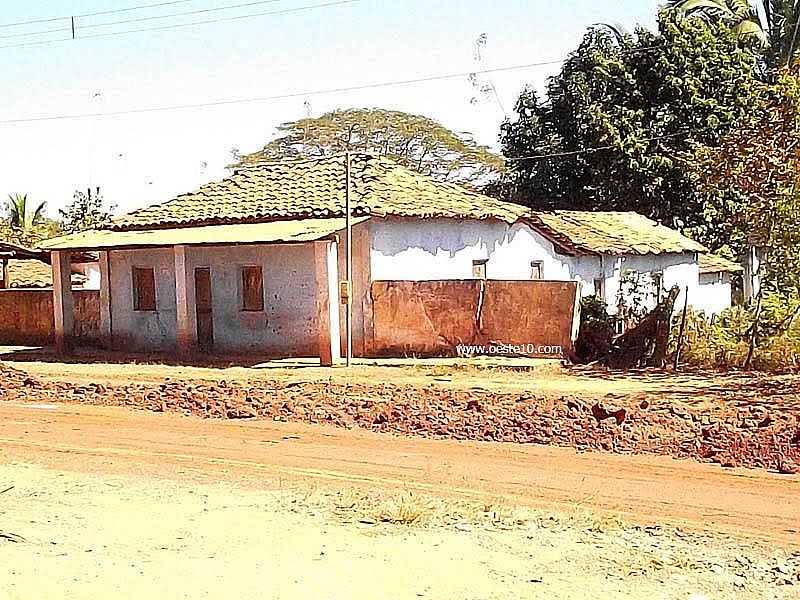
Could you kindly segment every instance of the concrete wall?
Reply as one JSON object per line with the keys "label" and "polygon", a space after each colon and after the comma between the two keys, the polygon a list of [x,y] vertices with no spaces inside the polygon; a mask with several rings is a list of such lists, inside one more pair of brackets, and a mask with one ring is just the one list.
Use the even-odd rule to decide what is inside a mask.
{"label": "concrete wall", "polygon": [[[271,356],[316,356],[318,350],[315,276],[313,243],[287,245],[207,246],[186,248],[186,263],[190,278],[189,294],[190,312],[194,316],[194,268],[210,266],[212,286],[212,306],[214,337],[214,350],[223,353],[243,353],[254,352]],[[112,337],[116,347],[140,351],[175,351],[177,328],[174,252],[170,249],[122,250],[109,252],[111,291]],[[133,267],[154,267],[156,277],[156,312],[133,311],[132,271]],[[264,312],[242,312],[241,281],[241,266],[262,266],[264,294]]]}
{"label": "concrete wall", "polygon": [[[0,290],[0,345],[43,345],[53,342],[54,328],[53,295],[52,289],[16,289],[12,290]],[[74,336],[78,341],[93,342],[97,340],[99,333],[99,295],[98,291],[73,290],[74,304]]]}
{"label": "concrete wall", "polygon": [[[187,248],[187,266],[191,272],[197,267],[211,267],[214,338],[214,349],[221,352],[256,352],[272,356],[318,356],[315,265],[313,244],[295,244],[291,245],[266,245]],[[242,312],[241,287],[242,283],[241,266],[259,265],[262,269],[264,293],[264,312]]]}
{"label": "concrete wall", "polygon": [[509,225],[498,220],[461,220],[441,218],[422,220],[392,217],[387,219],[375,218],[369,221],[371,237],[370,267],[373,280],[411,280],[464,279],[472,278],[472,260],[488,259],[486,270],[488,279],[515,280],[531,280],[531,261],[543,261],[543,279],[560,280],[571,280],[570,257],[556,254],[553,244],[524,224]]}
{"label": "concrete wall", "polygon": [[[619,257],[605,257],[602,275],[597,275],[604,277],[606,303],[612,313],[617,310],[619,290],[626,271],[630,271],[651,277],[655,273],[661,273],[663,278],[662,288],[669,289],[676,285],[682,290],[675,303],[676,309],[682,308],[684,301],[684,290],[688,285],[689,301],[690,306],[699,299],[699,272],[695,253],[671,253],[656,255],[627,255]],[[653,295],[647,304],[649,308],[655,307],[656,301],[655,288]]]}

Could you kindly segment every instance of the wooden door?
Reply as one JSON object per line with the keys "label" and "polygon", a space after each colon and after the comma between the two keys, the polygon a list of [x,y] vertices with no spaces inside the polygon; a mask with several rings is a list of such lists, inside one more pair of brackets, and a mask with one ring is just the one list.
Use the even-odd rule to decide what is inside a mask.
{"label": "wooden door", "polygon": [[207,352],[212,350],[213,346],[213,325],[212,302],[212,292],[210,272],[210,268],[206,267],[199,267],[195,269],[195,296],[198,345],[201,351]]}

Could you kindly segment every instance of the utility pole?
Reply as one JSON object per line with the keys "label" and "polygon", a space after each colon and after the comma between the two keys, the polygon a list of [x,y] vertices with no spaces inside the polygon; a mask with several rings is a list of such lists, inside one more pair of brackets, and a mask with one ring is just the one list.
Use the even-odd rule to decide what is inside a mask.
{"label": "utility pole", "polygon": [[346,223],[346,299],[346,366],[351,366],[352,358],[352,230],[351,213],[350,190],[351,185],[350,181],[351,177],[351,155],[348,150],[345,154],[345,201]]}

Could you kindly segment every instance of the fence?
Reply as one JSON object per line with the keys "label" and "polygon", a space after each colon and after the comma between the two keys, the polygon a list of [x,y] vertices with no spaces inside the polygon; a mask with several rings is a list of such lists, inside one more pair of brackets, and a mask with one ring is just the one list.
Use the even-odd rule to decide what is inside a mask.
{"label": "fence", "polygon": [[[52,290],[48,289],[0,289],[0,345],[43,345],[52,342],[54,333],[54,320]],[[74,306],[74,330],[76,339],[91,342],[97,341],[99,337],[100,304],[98,291],[88,290],[73,290]]]}
{"label": "fence", "polygon": [[371,284],[372,316],[371,330],[367,334],[368,352],[372,356],[408,355],[431,356],[451,356],[461,354],[507,354],[546,357],[569,356],[577,329],[578,307],[577,282],[547,281],[438,280],[434,281],[376,281]]}

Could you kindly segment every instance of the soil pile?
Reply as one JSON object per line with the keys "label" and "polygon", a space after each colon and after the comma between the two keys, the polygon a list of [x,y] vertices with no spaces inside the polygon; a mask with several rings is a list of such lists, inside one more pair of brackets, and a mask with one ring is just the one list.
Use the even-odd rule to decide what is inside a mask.
{"label": "soil pile", "polygon": [[730,402],[713,411],[704,411],[676,402],[653,402],[628,398],[601,398],[594,400],[570,396],[547,398],[528,393],[502,393],[483,390],[452,390],[432,385],[350,384],[310,382],[295,383],[261,380],[246,383],[165,380],[162,384],[84,385],[44,381],[0,364],[0,400],[43,402],[67,401],[101,405],[127,406],[159,412],[174,411],[206,418],[264,418],[366,428],[374,431],[432,438],[546,444],[574,447],[579,450],[602,450],[620,453],[651,453],[716,462],[723,465],[761,467],[787,473],[797,472],[800,461],[800,409],[770,410],[743,402]]}

